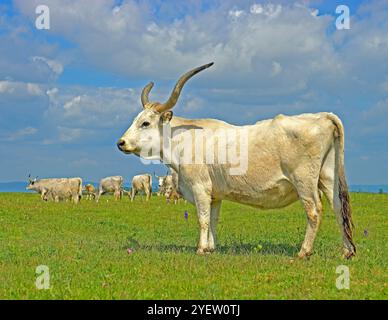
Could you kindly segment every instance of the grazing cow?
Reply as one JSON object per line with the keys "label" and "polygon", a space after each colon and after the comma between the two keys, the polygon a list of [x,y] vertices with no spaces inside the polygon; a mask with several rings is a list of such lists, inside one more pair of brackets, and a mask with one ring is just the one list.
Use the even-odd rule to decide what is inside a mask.
{"label": "grazing cow", "polygon": [[96,202],[98,202],[102,194],[110,192],[112,192],[116,201],[122,198],[122,191],[123,177],[121,176],[109,176],[111,177],[107,177],[100,180],[98,193],[96,197]]}
{"label": "grazing cow", "polygon": [[167,171],[166,176],[157,176],[154,171],[154,175],[158,181],[158,189],[157,196],[163,195],[165,191],[164,189],[165,181],[168,176],[168,172]]}
{"label": "grazing cow", "polygon": [[85,186],[85,190],[87,194],[86,197],[86,199],[91,200],[96,198],[95,189],[93,185],[92,184],[88,184],[86,185]]}
{"label": "grazing cow", "polygon": [[159,190],[160,194],[166,198],[167,202],[170,202],[172,199],[176,205],[178,201],[178,200],[182,198],[182,194],[179,192],[178,185],[178,176],[177,172],[173,169],[171,167],[171,175],[168,175],[164,177],[162,185]]}
{"label": "grazing cow", "polygon": [[[302,204],[307,216],[307,227],[304,241],[298,254],[301,259],[312,254],[314,241],[322,218],[322,206],[320,191],[325,195],[336,214],[340,225],[343,239],[344,257],[349,258],[355,254],[356,250],[352,235],[353,224],[344,164],[344,130],[341,120],[332,113],[303,114],[295,116],[279,115],[272,119],[257,122],[252,125],[236,126],[214,119],[205,119],[191,120],[173,116],[172,110],[186,81],[197,73],[211,66],[213,62],[195,69],[183,75],[178,81],[168,101],[164,103],[149,103],[148,95],[154,83],[151,83],[144,88],[141,97],[144,110],[137,115],[132,124],[119,140],[117,145],[120,150],[127,154],[133,153],[149,160],[160,160],[178,172],[179,180],[179,189],[185,198],[196,205],[199,222],[200,233],[197,253],[201,254],[213,251],[215,247],[216,226],[218,219],[222,200],[226,199],[264,209],[285,207],[299,200]],[[221,129],[235,133],[236,139],[232,144],[224,143],[224,149],[229,153],[234,147],[247,154],[240,161],[247,161],[246,169],[235,175],[233,163],[210,163],[206,160],[191,162],[181,158],[186,150],[193,151],[192,155],[198,155],[192,141],[182,144],[181,140],[188,135],[195,137],[198,130],[207,131],[206,150],[218,150],[215,146],[218,140],[217,132]],[[149,155],[149,149],[162,145],[159,155],[153,154]],[[215,160],[217,155],[214,151]]]}
{"label": "grazing cow", "polygon": [[172,175],[168,175],[164,177],[162,184],[160,187],[158,192],[160,196],[165,196],[165,194],[167,190],[168,187],[173,185]]}
{"label": "grazing cow", "polygon": [[78,178],[63,178],[39,179],[29,179],[29,184],[26,189],[31,190],[37,191],[41,195],[41,199],[45,201],[54,200],[52,201],[58,202],[61,200],[71,200],[75,203],[78,203],[81,198],[82,194],[82,179],[77,177]]}
{"label": "grazing cow", "polygon": [[144,191],[146,195],[146,200],[148,201],[152,193],[152,176],[149,174],[144,174],[140,175],[137,175],[133,177],[132,182],[132,186],[130,195],[132,203],[138,191]]}
{"label": "grazing cow", "polygon": [[182,197],[173,185],[169,185],[168,187],[167,185],[165,192],[165,196],[168,204],[170,201],[174,201],[174,204],[177,204],[179,199],[183,198]]}
{"label": "grazing cow", "polygon": [[79,194],[76,190],[75,192],[68,181],[64,181],[64,182],[53,184],[47,191],[43,196],[43,200],[48,201],[52,201],[56,202],[72,200],[75,204],[79,202]]}

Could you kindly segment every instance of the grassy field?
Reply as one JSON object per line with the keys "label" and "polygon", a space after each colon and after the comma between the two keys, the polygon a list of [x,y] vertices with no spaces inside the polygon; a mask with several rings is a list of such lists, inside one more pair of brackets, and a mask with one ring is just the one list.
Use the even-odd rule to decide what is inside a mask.
{"label": "grassy field", "polygon": [[[127,197],[120,202],[114,202],[112,196],[102,197],[99,204],[84,200],[78,205],[67,203],[43,203],[36,194],[4,194],[0,195],[0,299],[388,299],[388,222],[388,195],[352,194],[352,200],[356,230],[355,240],[358,247],[358,256],[351,261],[341,260],[341,243],[339,230],[333,213],[327,209],[315,246],[315,253],[309,260],[301,261],[295,258],[304,236],[306,217],[299,203],[282,210],[262,211],[224,201],[218,231],[218,252],[207,256],[199,256],[195,254],[198,231],[194,207],[189,204],[168,205],[160,198],[155,197],[148,203],[138,198],[131,204]],[[35,286],[35,268],[40,265],[48,265],[50,273],[50,290],[38,290]],[[350,290],[338,290],[335,285],[336,277],[336,267],[343,264],[350,268]],[[188,221],[183,217],[186,209],[189,213]],[[134,253],[127,253],[129,248],[133,249]]]}

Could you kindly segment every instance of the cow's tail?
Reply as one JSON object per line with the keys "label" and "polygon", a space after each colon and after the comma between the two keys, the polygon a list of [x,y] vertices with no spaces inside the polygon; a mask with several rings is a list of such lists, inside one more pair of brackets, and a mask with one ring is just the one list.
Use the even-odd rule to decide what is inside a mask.
{"label": "cow's tail", "polygon": [[82,180],[83,179],[79,178],[79,189],[78,191],[79,201],[82,197],[83,185]]}
{"label": "cow's tail", "polygon": [[[335,160],[336,166],[335,181],[336,187],[334,188],[334,192],[338,192],[338,199],[334,200],[334,205],[340,213],[340,220],[342,224],[343,233],[348,243],[347,254],[347,258],[356,254],[356,247],[353,240],[353,230],[354,226],[352,218],[352,210],[351,208],[348,187],[345,175],[344,150],[344,128],[342,122],[336,115],[329,113],[328,116],[334,124],[336,128],[335,141],[335,150],[336,156]],[[338,205],[335,204],[338,200]]]}
{"label": "cow's tail", "polygon": [[150,192],[152,196],[152,190],[153,192],[152,188],[153,190],[152,183],[152,175],[149,175],[150,179]]}

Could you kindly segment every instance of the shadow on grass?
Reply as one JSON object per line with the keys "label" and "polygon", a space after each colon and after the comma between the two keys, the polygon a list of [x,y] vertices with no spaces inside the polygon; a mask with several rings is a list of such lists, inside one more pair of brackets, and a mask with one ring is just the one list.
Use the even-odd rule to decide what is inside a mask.
{"label": "shadow on grass", "polygon": [[[299,247],[295,245],[284,244],[282,243],[274,244],[270,242],[261,242],[256,244],[248,243],[240,244],[242,243],[233,243],[226,245],[219,245],[216,250],[216,253],[237,255],[246,254],[272,255],[295,256],[299,250]],[[191,246],[168,244],[143,244],[138,247],[139,250],[149,251],[172,252],[191,253],[195,253],[197,248],[195,246]]]}

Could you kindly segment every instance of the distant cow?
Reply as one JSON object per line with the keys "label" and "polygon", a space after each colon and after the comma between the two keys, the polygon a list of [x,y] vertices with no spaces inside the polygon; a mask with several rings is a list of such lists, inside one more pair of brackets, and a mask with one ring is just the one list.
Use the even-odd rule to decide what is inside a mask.
{"label": "distant cow", "polygon": [[93,185],[92,184],[88,184],[86,185],[85,186],[85,190],[87,194],[86,197],[86,199],[91,200],[96,198],[95,189]]}
{"label": "distant cow", "polygon": [[178,183],[178,176],[177,172],[173,169],[171,167],[171,175],[168,175],[164,177],[162,185],[159,189],[159,191],[161,195],[166,197],[167,202],[170,202],[172,199],[176,205],[177,201],[182,198],[182,194],[179,192]]}
{"label": "distant cow", "polygon": [[176,189],[173,185],[170,185],[166,187],[165,194],[164,194],[168,203],[170,203],[170,201],[173,201],[175,205],[176,203],[177,205],[178,200],[182,198],[182,196]]}
{"label": "distant cow", "polygon": [[142,175],[137,175],[133,177],[132,182],[132,187],[130,196],[132,202],[134,199],[136,194],[140,191],[144,191],[146,195],[146,200],[148,201],[152,193],[152,176],[149,174],[144,174]]}
{"label": "distant cow", "polygon": [[164,185],[165,187],[165,181],[168,176],[168,172],[167,171],[166,176],[157,176],[154,171],[154,175],[158,181],[158,187],[157,196],[159,196],[164,195],[165,191]]}
{"label": "distant cow", "polygon": [[108,192],[112,192],[114,195],[115,200],[117,200],[121,199],[122,195],[122,191],[123,177],[121,176],[110,176],[112,177],[107,177],[100,180],[99,188],[98,193],[96,198],[96,202],[98,202],[101,195]]}
{"label": "distant cow", "polygon": [[52,201],[56,202],[72,200],[74,203],[78,203],[79,199],[79,195],[77,191],[73,189],[69,181],[62,181],[64,182],[54,184],[44,193],[43,198],[44,201]]}
{"label": "distant cow", "polygon": [[39,179],[29,179],[29,183],[26,189],[31,190],[37,191],[41,195],[41,199],[47,201],[51,200],[57,202],[64,200],[71,200],[75,203],[78,203],[81,198],[82,194],[82,179],[77,177],[78,178],[63,178]]}
{"label": "distant cow", "polygon": [[166,192],[168,187],[173,185],[173,180],[172,175],[168,175],[164,177],[162,184],[159,188],[159,190],[158,192],[160,196],[165,196]]}

